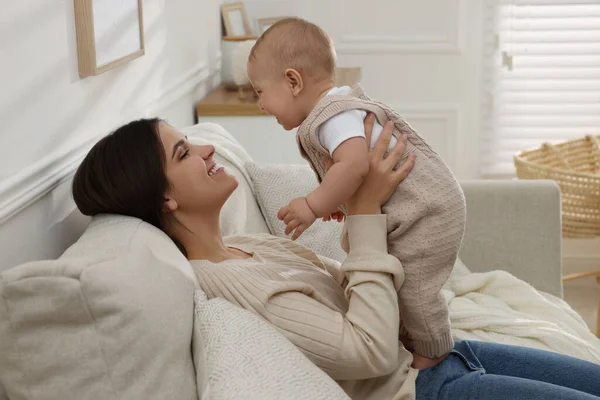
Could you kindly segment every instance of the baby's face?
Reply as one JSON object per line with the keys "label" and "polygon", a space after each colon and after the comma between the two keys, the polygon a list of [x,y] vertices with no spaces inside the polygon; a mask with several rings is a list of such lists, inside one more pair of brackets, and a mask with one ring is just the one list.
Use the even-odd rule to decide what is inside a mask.
{"label": "baby's face", "polygon": [[276,118],[278,123],[286,130],[290,130],[299,126],[305,117],[297,100],[284,76],[278,77],[266,68],[262,68],[254,62],[248,66],[248,74],[255,91],[259,96],[261,109]]}

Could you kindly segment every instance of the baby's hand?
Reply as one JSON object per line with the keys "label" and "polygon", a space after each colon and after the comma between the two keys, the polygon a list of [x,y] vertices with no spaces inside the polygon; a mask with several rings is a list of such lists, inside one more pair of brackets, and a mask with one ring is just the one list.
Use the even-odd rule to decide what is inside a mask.
{"label": "baby's hand", "polygon": [[309,228],[316,219],[316,217],[310,208],[304,196],[293,200],[286,206],[279,210],[277,217],[286,224],[285,234],[288,235],[294,230],[292,240],[296,240],[305,230]]}
{"label": "baby's hand", "polygon": [[345,214],[341,211],[338,210],[330,215],[331,216],[323,217],[323,221],[326,222],[333,220],[335,220],[338,222],[343,222],[345,218]]}

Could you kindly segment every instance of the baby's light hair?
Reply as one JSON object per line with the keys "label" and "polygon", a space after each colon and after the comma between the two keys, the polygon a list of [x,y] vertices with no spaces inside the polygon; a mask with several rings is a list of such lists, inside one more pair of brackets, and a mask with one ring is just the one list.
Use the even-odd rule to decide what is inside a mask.
{"label": "baby's light hair", "polygon": [[317,81],[326,80],[334,81],[335,75],[336,54],[332,41],[327,33],[317,25],[296,17],[279,20],[260,36],[251,51],[249,58],[249,64],[261,57],[268,57],[268,64],[274,72],[279,73],[288,68],[295,69],[306,77]]}

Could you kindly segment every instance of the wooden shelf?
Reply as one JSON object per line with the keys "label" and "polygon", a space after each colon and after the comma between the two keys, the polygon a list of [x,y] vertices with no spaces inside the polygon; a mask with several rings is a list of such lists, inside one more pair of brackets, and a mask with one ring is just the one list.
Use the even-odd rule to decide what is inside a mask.
{"label": "wooden shelf", "polygon": [[222,85],[210,93],[197,104],[196,113],[198,117],[213,116],[265,116],[269,114],[262,111],[256,98],[246,101],[239,99],[238,92],[226,90],[224,86]]}

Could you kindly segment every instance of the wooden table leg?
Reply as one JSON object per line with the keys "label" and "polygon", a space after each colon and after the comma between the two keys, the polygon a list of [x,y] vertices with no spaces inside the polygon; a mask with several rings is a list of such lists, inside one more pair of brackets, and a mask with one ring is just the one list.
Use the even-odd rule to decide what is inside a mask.
{"label": "wooden table leg", "polygon": [[566,281],[588,277],[593,277],[600,278],[600,270],[594,270],[592,271],[588,271],[580,273],[575,273],[567,275],[564,275],[562,278],[563,282]]}
{"label": "wooden table leg", "polygon": [[[566,275],[562,278],[563,282],[571,280],[594,276],[596,278],[596,282],[600,285],[600,270],[593,271],[589,271],[585,272]],[[596,336],[600,338],[600,297],[599,300],[597,313],[596,330]]]}

